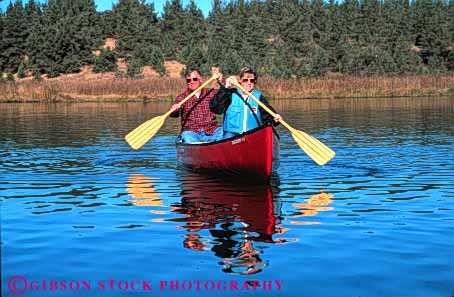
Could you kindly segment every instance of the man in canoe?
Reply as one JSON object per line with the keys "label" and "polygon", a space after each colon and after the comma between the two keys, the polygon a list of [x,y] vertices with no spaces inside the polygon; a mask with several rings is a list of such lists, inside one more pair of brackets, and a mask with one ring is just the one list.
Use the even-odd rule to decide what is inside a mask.
{"label": "man in canoe", "polygon": [[[171,108],[173,111],[169,116],[176,118],[181,116],[181,134],[178,138],[183,142],[187,143],[202,142],[209,142],[222,139],[223,131],[216,120],[216,114],[211,111],[209,107],[210,102],[216,94],[217,90],[207,88],[203,88],[180,107],[178,103],[188,96],[192,92],[201,86],[203,80],[198,70],[194,68],[189,68],[185,75],[187,90],[177,96]],[[217,77],[218,81],[222,81],[222,74],[217,73]]]}
{"label": "man in canoe", "polygon": [[[217,81],[220,83],[220,89],[214,97],[209,106],[212,112],[219,114],[224,114],[224,122],[223,126],[224,134],[223,138],[229,138],[235,136],[263,125],[272,125],[276,126],[281,118],[277,113],[275,119],[246,94],[245,94],[238,88],[233,88],[235,77],[231,76],[226,81],[225,86],[221,84],[222,79]],[[255,86],[257,82],[257,74],[251,67],[243,67],[239,74],[241,86],[249,92],[266,106],[274,112],[274,110],[259,90],[255,90]]]}

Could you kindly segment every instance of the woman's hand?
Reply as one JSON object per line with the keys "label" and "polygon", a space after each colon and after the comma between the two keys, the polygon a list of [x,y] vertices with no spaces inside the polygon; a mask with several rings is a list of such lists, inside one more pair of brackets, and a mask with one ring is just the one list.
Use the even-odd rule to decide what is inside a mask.
{"label": "woman's hand", "polygon": [[225,86],[226,88],[230,88],[234,86],[234,83],[233,82],[237,81],[236,77],[234,76],[229,76],[231,77],[227,78]]}

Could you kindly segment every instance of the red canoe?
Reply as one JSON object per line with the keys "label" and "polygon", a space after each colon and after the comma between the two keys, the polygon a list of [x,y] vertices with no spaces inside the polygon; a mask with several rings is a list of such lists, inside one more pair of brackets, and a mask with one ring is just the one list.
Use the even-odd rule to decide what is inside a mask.
{"label": "red canoe", "polygon": [[231,176],[236,177],[244,177],[245,181],[252,180],[269,180],[273,171],[277,168],[279,161],[279,140],[277,135],[270,126],[258,128],[232,138],[227,139],[215,142],[191,144],[177,143],[177,163],[179,167],[183,167],[198,172],[205,172]]}

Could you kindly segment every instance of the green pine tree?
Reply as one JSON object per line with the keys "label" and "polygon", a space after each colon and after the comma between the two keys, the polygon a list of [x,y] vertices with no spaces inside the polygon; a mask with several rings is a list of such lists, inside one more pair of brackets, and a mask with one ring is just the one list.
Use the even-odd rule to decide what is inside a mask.
{"label": "green pine tree", "polygon": [[14,73],[17,72],[18,68],[24,57],[26,48],[27,29],[27,25],[24,19],[24,10],[21,1],[17,1],[9,4],[7,8],[6,13],[2,18],[2,36],[0,46],[0,64],[3,71]]}
{"label": "green pine tree", "polygon": [[6,77],[6,81],[9,82],[15,82],[15,80],[14,75],[10,72],[8,72]]}
{"label": "green pine tree", "polygon": [[186,39],[185,35],[188,34],[184,26],[184,10],[181,3],[181,0],[170,0],[172,1],[167,1],[164,7],[161,21],[160,22],[163,32],[166,32],[174,43],[175,50],[178,54],[186,45],[185,43]]}
{"label": "green pine tree", "polygon": [[78,72],[81,66],[93,63],[93,59],[92,50],[101,45],[100,31],[94,1],[90,0],[73,1],[69,0],[48,0],[48,5],[44,8],[38,25],[35,26],[28,39],[28,44],[32,45],[28,50],[30,64],[32,69],[41,73],[46,73],[51,77],[57,76],[61,73],[67,73]]}
{"label": "green pine tree", "polygon": [[36,71],[34,75],[34,80],[37,81],[41,81],[42,79],[41,75],[39,71]]}
{"label": "green pine tree", "polygon": [[110,50],[104,49],[102,49],[100,54],[97,58],[96,56],[93,69],[93,72],[98,73],[111,72],[115,72],[117,69],[117,63],[116,65],[117,56],[115,52]]}
{"label": "green pine tree", "polygon": [[117,39],[117,50],[120,57],[129,59],[133,57],[133,61],[141,60],[143,62],[148,61],[154,47],[161,45],[161,35],[156,14],[153,5],[144,3],[144,0],[121,0],[113,7],[114,16],[116,25],[114,29],[115,36]]}
{"label": "green pine tree", "polygon": [[23,62],[19,65],[19,66],[17,74],[18,78],[24,78],[26,76],[25,71],[25,66]]}
{"label": "green pine tree", "polygon": [[172,39],[170,34],[168,33],[164,33],[163,37],[162,46],[162,53],[167,60],[172,60],[176,59],[177,55],[176,54],[176,49],[174,41]]}
{"label": "green pine tree", "polygon": [[166,70],[164,64],[164,56],[160,48],[158,47],[153,47],[151,51],[149,62],[153,68],[155,70],[162,76],[166,74]]}
{"label": "green pine tree", "polygon": [[139,58],[135,58],[133,57],[128,61],[127,76],[131,78],[140,78],[143,70],[144,62]]}

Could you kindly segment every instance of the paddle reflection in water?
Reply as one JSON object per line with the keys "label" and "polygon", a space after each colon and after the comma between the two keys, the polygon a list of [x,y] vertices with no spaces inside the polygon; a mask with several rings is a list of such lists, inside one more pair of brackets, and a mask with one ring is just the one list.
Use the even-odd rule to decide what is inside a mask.
{"label": "paddle reflection in water", "polygon": [[[160,193],[156,191],[155,187],[152,185],[160,179],[158,178],[153,178],[140,174],[132,174],[128,177],[127,184],[127,192],[133,199],[127,200],[137,206],[149,206],[166,207],[163,202],[160,198]],[[150,210],[151,213],[157,214],[161,214],[166,212],[155,210]]]}
{"label": "paddle reflection in water", "polygon": [[[329,211],[334,209],[334,207],[328,207],[326,206],[332,202],[333,196],[324,190],[320,190],[320,193],[312,196],[303,203],[293,203],[292,206],[297,209],[297,214],[293,215],[292,218],[296,218],[312,216],[316,216],[320,212],[325,211]],[[315,224],[320,224],[320,222],[308,221],[290,221],[291,224],[301,225],[308,224],[306,225]]]}
{"label": "paddle reflection in water", "polygon": [[[293,243],[298,239],[277,237],[289,230],[280,225],[284,219],[282,213],[282,204],[279,197],[279,188],[268,185],[253,185],[230,183],[216,178],[184,171],[180,171],[179,176],[181,183],[181,200],[166,206],[155,187],[161,179],[148,177],[140,174],[133,174],[128,177],[127,190],[132,199],[127,200],[135,205],[152,207],[151,213],[166,216],[165,218],[153,218],[151,222],[178,222],[177,228],[185,229],[187,233],[183,237],[183,246],[194,251],[209,251],[221,259],[222,271],[231,274],[241,274],[246,275],[258,273],[265,269],[269,263],[264,258],[264,251],[272,244]],[[320,224],[319,222],[299,221],[301,217],[315,216],[322,211],[333,210],[328,205],[332,203],[333,196],[320,189],[320,193],[312,196],[303,203],[292,203],[293,213],[286,218],[290,224]],[[179,214],[179,217],[168,217],[169,213]],[[164,207],[162,211],[153,207]]]}
{"label": "paddle reflection in water", "polygon": [[[183,173],[180,177],[182,183],[181,204],[173,206],[173,211],[182,214],[182,218],[171,220],[183,223],[178,227],[186,229],[188,233],[184,237],[183,247],[197,251],[210,251],[223,260],[218,263],[222,265],[222,270],[227,273],[238,274],[253,274],[261,271],[268,265],[262,258],[264,245],[258,243],[284,243],[290,241],[283,238],[272,238],[276,234],[282,234],[287,230],[280,227],[281,215],[281,204],[279,200],[273,198],[273,192],[278,190],[268,185],[242,185],[227,183],[221,180],[197,174]],[[200,234],[202,230],[207,230],[209,234],[208,239]]]}

